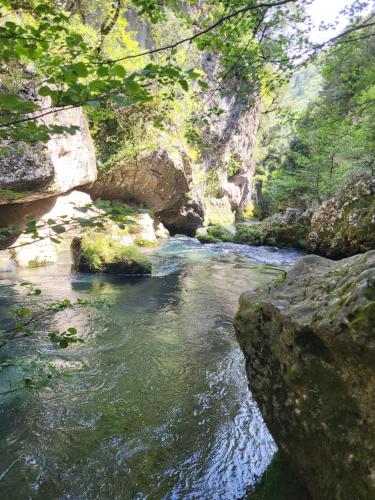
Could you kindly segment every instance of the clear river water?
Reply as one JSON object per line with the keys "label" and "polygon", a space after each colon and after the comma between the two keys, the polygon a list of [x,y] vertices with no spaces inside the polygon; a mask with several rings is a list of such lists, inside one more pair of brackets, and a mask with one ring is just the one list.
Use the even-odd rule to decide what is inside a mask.
{"label": "clear river water", "polygon": [[[40,287],[46,300],[77,297],[106,298],[113,304],[109,309],[86,309],[61,313],[55,316],[48,327],[76,327],[84,341],[63,349],[54,348],[44,335],[23,340],[1,353],[3,359],[15,354],[51,360],[64,375],[53,380],[51,385],[37,391],[20,390],[0,397],[0,496],[1,500],[36,499],[241,499],[269,465],[276,448],[247,387],[243,357],[236,341],[232,324],[240,293],[268,282],[300,257],[297,251],[229,244],[202,245],[194,239],[178,237],[163,242],[160,247],[149,251],[154,265],[152,278],[132,278],[71,274],[68,266],[63,264],[0,276],[0,318],[6,318],[6,310],[10,303],[23,303],[25,291],[18,285],[26,278]],[[0,370],[0,393],[12,387],[24,374],[18,366]]]}

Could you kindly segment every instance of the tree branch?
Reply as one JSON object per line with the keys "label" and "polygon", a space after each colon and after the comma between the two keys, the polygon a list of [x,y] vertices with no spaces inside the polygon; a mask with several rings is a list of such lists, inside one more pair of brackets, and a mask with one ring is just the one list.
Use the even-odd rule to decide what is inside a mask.
{"label": "tree branch", "polygon": [[204,30],[202,30],[191,36],[180,40],[174,43],[161,47],[136,54],[126,56],[116,59],[109,59],[96,63],[101,65],[106,64],[111,64],[130,59],[142,57],[148,55],[150,55],[164,51],[171,50],[185,43],[190,42],[208,33],[229,20],[241,14],[244,14],[252,10],[267,8],[268,9],[285,5],[291,3],[295,3],[299,0],[280,0],[275,2],[266,2],[254,4],[250,4],[229,14],[224,16]]}

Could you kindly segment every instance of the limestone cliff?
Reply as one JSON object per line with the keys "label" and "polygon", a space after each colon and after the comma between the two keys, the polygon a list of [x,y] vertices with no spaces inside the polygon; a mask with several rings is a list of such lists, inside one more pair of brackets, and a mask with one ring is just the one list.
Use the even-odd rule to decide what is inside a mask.
{"label": "limestone cliff", "polygon": [[[111,140],[127,151],[123,159],[118,150],[106,156],[108,171],[99,174],[98,180],[90,191],[96,197],[113,198],[140,203],[155,211],[163,222],[171,231],[194,235],[197,228],[204,224],[221,223],[234,223],[236,211],[250,204],[252,196],[252,176],[255,168],[253,158],[257,130],[259,125],[260,103],[245,81],[235,77],[227,78],[224,85],[218,89],[219,59],[216,54],[201,52],[191,46],[184,56],[187,67],[201,69],[209,85],[205,92],[192,83],[189,93],[176,91],[172,108],[164,119],[164,136],[162,141],[160,130],[153,130],[153,109],[149,108],[140,119],[135,119],[130,112],[125,111],[117,126],[108,127],[112,133]],[[142,47],[150,47],[178,38],[178,29],[182,29],[171,13],[166,23],[154,28],[141,21],[130,11],[127,17],[129,29]],[[143,127],[136,142],[130,133],[131,148],[122,136],[124,128],[127,132],[133,119],[135,131],[141,119]],[[192,139],[187,132],[192,125],[196,139]],[[157,36],[154,30],[162,32],[162,41]],[[98,134],[98,141],[103,141],[103,134]],[[211,112],[211,108],[220,109],[219,113]]]}
{"label": "limestone cliff", "polygon": [[6,145],[7,155],[0,158],[0,190],[9,190],[18,193],[13,198],[12,193],[0,192],[0,204],[28,202],[64,193],[76,187],[94,182],[96,178],[96,163],[94,147],[85,117],[81,108],[77,108],[48,115],[43,119],[45,123],[60,125],[68,127],[73,126],[79,127],[75,135],[63,134],[53,136],[46,144],[40,143],[33,145],[22,143],[10,143],[2,144],[2,148]]}
{"label": "limestone cliff", "polygon": [[375,251],[336,262],[316,256],[309,256],[302,259],[286,274],[277,279],[274,285],[242,295],[235,323],[237,337],[246,358],[246,368],[250,387],[268,426],[282,453],[308,488],[315,500],[368,500],[375,497],[375,401],[374,396],[375,340]]}
{"label": "limestone cliff", "polygon": [[97,181],[88,191],[94,199],[99,198],[110,200],[121,200],[136,203],[152,209],[164,225],[173,233],[182,232],[189,235],[194,235],[196,230],[203,222],[203,212],[199,202],[190,199],[192,187],[192,165],[187,155],[179,151],[172,153],[161,148],[153,151],[140,154],[135,160],[120,162],[108,170],[99,173]]}

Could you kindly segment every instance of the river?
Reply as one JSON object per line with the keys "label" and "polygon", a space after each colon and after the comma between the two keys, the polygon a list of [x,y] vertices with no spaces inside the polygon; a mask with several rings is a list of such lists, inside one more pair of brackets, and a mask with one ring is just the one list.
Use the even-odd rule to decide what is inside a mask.
{"label": "river", "polygon": [[[227,244],[203,245],[193,239],[176,236],[150,252],[153,263],[153,276],[148,278],[132,278],[71,274],[68,267],[62,264],[0,276],[0,317],[4,320],[9,303],[21,303],[25,300],[20,281],[28,279],[41,288],[45,299],[87,297],[108,299],[113,306],[100,310],[85,309],[57,314],[48,326],[60,328],[75,326],[84,341],[64,349],[53,348],[44,334],[23,340],[2,353],[3,358],[17,354],[40,359],[51,359],[61,373],[49,386],[37,391],[22,390],[0,397],[0,499],[9,499],[235,499],[243,497],[268,466],[276,449],[247,386],[243,356],[236,342],[232,322],[241,292],[267,283],[301,256],[297,251]],[[5,391],[24,375],[19,367],[9,367],[0,372],[0,390]]]}

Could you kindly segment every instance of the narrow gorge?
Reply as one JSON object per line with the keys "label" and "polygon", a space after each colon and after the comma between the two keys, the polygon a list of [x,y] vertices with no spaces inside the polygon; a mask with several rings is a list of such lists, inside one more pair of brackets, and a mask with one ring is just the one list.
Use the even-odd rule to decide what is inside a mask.
{"label": "narrow gorge", "polygon": [[365,3],[351,2],[344,11],[340,1],[321,17],[321,1],[275,0],[269,2],[212,0],[97,0],[0,0],[0,420],[1,424],[0,493],[1,499],[138,499],[375,500],[375,157],[374,103],[375,73],[374,11]]}

